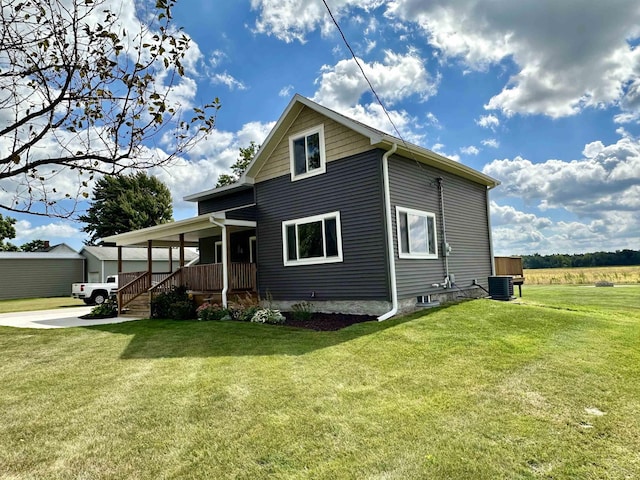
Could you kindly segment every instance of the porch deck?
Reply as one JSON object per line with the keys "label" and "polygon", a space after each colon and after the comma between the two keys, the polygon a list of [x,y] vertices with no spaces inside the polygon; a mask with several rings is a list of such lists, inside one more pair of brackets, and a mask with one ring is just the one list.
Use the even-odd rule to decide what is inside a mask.
{"label": "porch deck", "polygon": [[[141,272],[123,273],[119,274],[120,284],[123,286],[118,289],[117,296],[119,314],[138,298],[146,294],[148,300],[143,303],[148,304],[149,308],[146,313],[150,316],[150,305],[154,294],[170,292],[173,288],[184,286],[189,290],[199,294],[212,297],[222,293],[224,286],[223,265],[218,263],[182,267],[173,273],[159,273]],[[229,279],[227,287],[228,292],[256,292],[256,263],[229,263]]]}

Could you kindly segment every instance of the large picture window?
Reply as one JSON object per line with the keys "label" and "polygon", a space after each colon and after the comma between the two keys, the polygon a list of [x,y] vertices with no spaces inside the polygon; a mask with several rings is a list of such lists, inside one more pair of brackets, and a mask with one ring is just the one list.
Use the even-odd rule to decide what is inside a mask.
{"label": "large picture window", "polygon": [[438,254],[437,249],[436,226],[435,214],[401,207],[396,207],[396,213],[398,240],[399,258],[421,258],[426,259],[437,258]]}
{"label": "large picture window", "polygon": [[325,163],[324,130],[323,125],[314,128],[289,137],[289,143],[291,175],[292,180],[298,180],[326,172]]}
{"label": "large picture window", "polygon": [[304,264],[333,263],[342,261],[342,246],[340,216],[339,211],[327,214],[283,222],[283,257],[285,266]]}

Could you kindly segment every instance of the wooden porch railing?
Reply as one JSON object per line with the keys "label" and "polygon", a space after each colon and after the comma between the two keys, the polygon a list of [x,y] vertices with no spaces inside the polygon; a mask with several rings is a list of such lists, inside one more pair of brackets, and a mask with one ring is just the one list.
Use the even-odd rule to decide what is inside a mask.
{"label": "wooden porch railing", "polygon": [[256,280],[256,272],[257,274],[256,264],[252,263],[231,263],[229,275],[230,277],[230,288],[233,290],[250,290],[255,291],[257,283]]}
{"label": "wooden porch railing", "polygon": [[[216,291],[221,291],[224,285],[223,276],[223,268],[222,264],[204,264],[199,265],[184,267],[167,277],[163,281],[152,287],[151,291],[155,293],[165,292],[170,290],[174,287],[183,286],[190,290],[207,292]],[[255,290],[256,286],[256,265],[247,263],[231,263],[229,271],[229,290]]]}
{"label": "wooden porch railing", "polygon": [[[117,294],[118,314],[122,313],[122,309],[134,299],[140,295],[148,291],[151,286],[151,275],[147,272],[138,272],[138,276],[118,289]],[[120,281],[120,275],[119,277],[119,283]]]}
{"label": "wooden porch railing", "polygon": [[[118,290],[118,299],[119,311],[136,297],[149,291],[151,302],[155,294],[168,292],[177,287],[184,286],[189,290],[201,292],[217,292],[222,291],[224,285],[223,278],[223,264],[204,264],[183,267],[171,274],[154,274],[150,275],[146,272],[136,272],[136,277]],[[231,263],[229,270],[229,290],[256,290],[256,264],[244,263]],[[132,273],[121,274],[123,278],[130,278]]]}

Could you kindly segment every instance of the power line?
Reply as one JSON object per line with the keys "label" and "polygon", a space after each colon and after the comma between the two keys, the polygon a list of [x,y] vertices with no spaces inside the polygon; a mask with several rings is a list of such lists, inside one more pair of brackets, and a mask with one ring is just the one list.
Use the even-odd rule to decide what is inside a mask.
{"label": "power line", "polygon": [[371,82],[368,78],[363,68],[346,38],[341,28],[326,1],[327,0],[322,0],[330,17],[338,30],[346,46],[350,52],[356,64],[359,68],[371,91],[383,110],[394,130],[402,142],[407,146],[407,143],[402,136],[392,119],[389,113],[374,88]]}

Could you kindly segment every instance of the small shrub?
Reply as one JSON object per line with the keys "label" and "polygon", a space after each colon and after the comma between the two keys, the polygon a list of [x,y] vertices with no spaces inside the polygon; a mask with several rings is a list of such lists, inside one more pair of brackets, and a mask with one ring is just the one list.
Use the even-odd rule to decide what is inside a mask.
{"label": "small shrub", "polygon": [[238,321],[250,321],[259,308],[258,301],[255,297],[248,293],[243,296],[245,297],[236,296],[235,301],[229,305],[228,309],[231,319]]}
{"label": "small shrub", "polygon": [[229,310],[223,308],[219,305],[206,302],[201,305],[197,308],[196,313],[198,319],[204,321],[216,321],[221,320],[227,318],[232,318]]}
{"label": "small shrub", "polygon": [[95,317],[104,318],[115,317],[117,314],[117,302],[113,298],[109,298],[108,300],[103,303],[92,308],[89,317]]}
{"label": "small shrub", "polygon": [[313,314],[313,306],[310,302],[305,301],[292,305],[291,310],[292,316],[295,321],[306,321],[310,320]]}
{"label": "small shrub", "polygon": [[187,320],[196,318],[196,315],[194,306],[193,301],[189,300],[185,300],[172,303],[169,307],[169,318],[177,320]]}
{"label": "small shrub", "polygon": [[252,317],[251,322],[259,323],[276,324],[281,324],[285,322],[285,318],[279,310],[268,308],[264,308],[262,309],[258,309]]}
{"label": "small shrub", "polygon": [[[152,318],[175,318],[174,314],[179,313],[181,317],[176,319],[196,318],[195,311],[195,307],[192,299],[187,292],[187,288],[183,286],[174,287],[169,291],[155,295],[151,303],[151,314]],[[172,306],[175,304],[182,304],[174,308],[172,313]],[[190,316],[185,317],[187,311],[190,311]],[[186,308],[189,303],[189,309]]]}
{"label": "small shrub", "polygon": [[248,322],[252,321],[253,317],[260,308],[261,307],[255,306],[251,306],[241,310],[241,311],[238,316],[237,320],[242,321]]}

